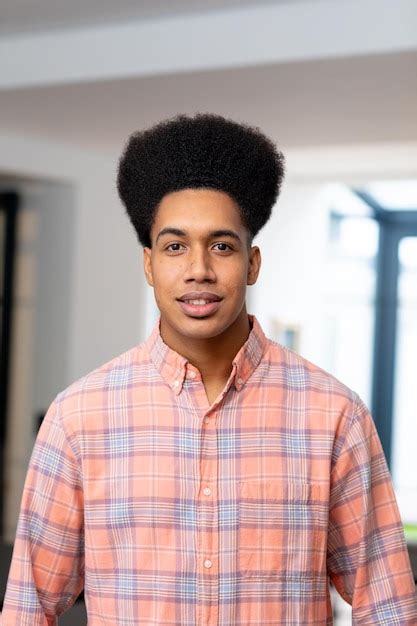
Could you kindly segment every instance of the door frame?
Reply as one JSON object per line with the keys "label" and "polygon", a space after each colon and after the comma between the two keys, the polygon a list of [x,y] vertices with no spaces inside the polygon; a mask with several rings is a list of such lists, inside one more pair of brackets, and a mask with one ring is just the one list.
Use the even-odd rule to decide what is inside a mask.
{"label": "door frame", "polygon": [[398,282],[399,272],[398,250],[400,239],[408,236],[417,237],[417,210],[384,210],[368,193],[356,192],[373,210],[374,216],[379,225],[379,245],[377,259],[377,276],[375,300],[375,314],[371,411],[378,431],[388,464],[391,470],[392,450],[393,415],[394,407],[395,361],[397,345],[397,335]]}

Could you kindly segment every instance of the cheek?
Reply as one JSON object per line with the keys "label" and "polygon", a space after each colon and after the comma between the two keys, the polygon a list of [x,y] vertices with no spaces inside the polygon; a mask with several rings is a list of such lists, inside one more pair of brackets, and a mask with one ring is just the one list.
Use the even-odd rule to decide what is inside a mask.
{"label": "cheek", "polygon": [[247,286],[246,284],[246,280],[242,280],[240,275],[239,278],[231,282],[227,285],[227,289],[230,299],[236,301],[240,305],[245,299]]}
{"label": "cheek", "polygon": [[171,264],[166,264],[162,262],[156,262],[153,269],[154,288],[160,291],[160,296],[163,297],[166,292],[173,291],[178,284],[183,272],[182,264],[180,263],[177,265]]}
{"label": "cheek", "polygon": [[245,290],[247,281],[248,273],[248,268],[247,264],[242,263],[236,268],[234,272],[229,274],[229,283],[230,287],[235,291],[239,291]]}

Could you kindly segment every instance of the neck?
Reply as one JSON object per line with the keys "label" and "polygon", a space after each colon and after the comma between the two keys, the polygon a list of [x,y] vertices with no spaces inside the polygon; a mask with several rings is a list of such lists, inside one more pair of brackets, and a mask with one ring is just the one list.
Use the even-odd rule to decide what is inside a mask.
{"label": "neck", "polygon": [[218,381],[226,382],[231,372],[233,359],[247,339],[250,332],[250,324],[245,307],[242,312],[232,325],[218,336],[207,338],[187,338],[185,344],[184,337],[178,338],[166,329],[161,318],[161,336],[165,343],[174,350],[183,356],[199,370],[204,381]]}

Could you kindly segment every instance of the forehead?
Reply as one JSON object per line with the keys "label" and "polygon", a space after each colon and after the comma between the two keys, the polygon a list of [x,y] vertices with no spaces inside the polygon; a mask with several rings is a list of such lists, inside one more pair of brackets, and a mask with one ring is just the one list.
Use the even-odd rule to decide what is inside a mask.
{"label": "forehead", "polygon": [[166,194],[160,203],[156,212],[153,225],[153,230],[158,231],[162,228],[170,226],[191,232],[218,229],[231,229],[245,231],[238,204],[226,192],[210,189],[185,189]]}

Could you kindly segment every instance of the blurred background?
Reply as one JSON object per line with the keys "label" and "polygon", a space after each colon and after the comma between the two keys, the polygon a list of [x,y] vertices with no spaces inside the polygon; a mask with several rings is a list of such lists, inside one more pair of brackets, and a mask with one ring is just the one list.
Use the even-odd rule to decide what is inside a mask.
{"label": "blurred background", "polygon": [[[55,395],[83,375],[144,339],[154,324],[156,311],[151,292],[142,276],[142,252],[117,196],[115,183],[118,158],[129,133],[177,113],[215,112],[259,127],[276,141],[287,157],[287,179],[270,223],[256,240],[264,256],[260,280],[248,293],[249,311],[256,314],[269,335],[324,368],[359,393],[372,412],[389,463],[417,578],[417,281],[417,2],[413,0],[210,0],[71,0],[3,0],[0,9],[0,484],[0,605],[3,597],[24,478],[38,426]],[[71,626],[85,623],[82,598],[59,622]],[[347,605],[335,599],[336,625],[351,624]]]}

